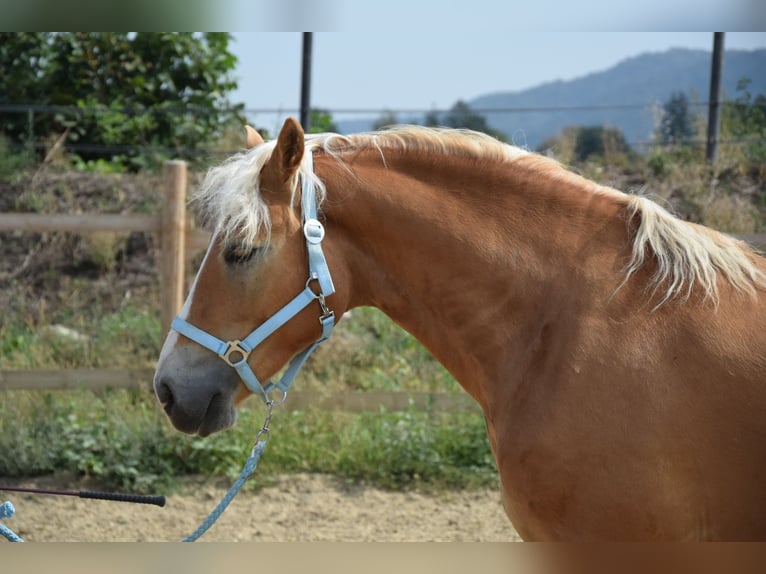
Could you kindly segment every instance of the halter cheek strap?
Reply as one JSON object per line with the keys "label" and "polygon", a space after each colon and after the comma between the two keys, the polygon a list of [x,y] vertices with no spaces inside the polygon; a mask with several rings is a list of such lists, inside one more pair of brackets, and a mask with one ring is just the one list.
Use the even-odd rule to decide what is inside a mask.
{"label": "halter cheek strap", "polygon": [[[283,393],[283,401],[300,369],[316,348],[330,337],[335,323],[334,313],[326,306],[326,298],[335,292],[328,265],[321,246],[325,233],[324,227],[317,217],[317,203],[315,186],[309,177],[303,177],[302,185],[303,230],[308,252],[309,274],[305,289],[242,340],[223,341],[179,317],[173,320],[171,327],[181,334],[215,353],[236,371],[250,392],[260,395],[266,404],[274,404],[268,395],[277,388]],[[267,338],[314,301],[318,301],[320,308],[319,322],[322,328],[321,334],[315,342],[292,358],[283,375],[277,383],[261,383],[249,365],[247,360],[250,353]],[[313,159],[310,151],[305,160],[309,171],[313,171]]]}

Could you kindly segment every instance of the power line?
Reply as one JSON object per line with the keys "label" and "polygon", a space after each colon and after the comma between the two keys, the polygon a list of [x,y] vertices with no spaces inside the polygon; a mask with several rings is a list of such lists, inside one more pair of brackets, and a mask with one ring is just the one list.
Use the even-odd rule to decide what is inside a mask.
{"label": "power line", "polygon": [[[17,114],[41,113],[46,114],[71,114],[79,116],[87,114],[105,114],[117,112],[133,115],[152,113],[157,114],[207,114],[216,113],[209,108],[176,106],[146,109],[133,107],[115,108],[89,107],[31,104],[0,104],[0,113]],[[65,149],[75,153],[87,153],[121,155],[140,155],[153,154],[176,155],[192,158],[225,156],[239,150],[204,149],[181,146],[131,145],[99,144],[84,142],[68,142]],[[579,105],[477,108],[471,108],[471,112],[483,114],[492,113],[552,113],[611,110],[622,111],[658,109],[659,101],[649,104],[625,104]],[[333,114],[405,114],[448,113],[452,110],[444,110],[413,108],[395,110],[371,108],[340,108],[327,110]],[[43,150],[49,148],[48,144],[40,140],[28,140],[24,142],[9,142],[9,147],[14,150],[34,149]],[[277,109],[263,108],[265,109],[225,110],[224,113],[275,114],[290,114],[293,110],[281,108]],[[721,145],[739,145],[766,141],[762,138],[740,138],[718,140]],[[631,147],[666,146],[659,141],[644,140],[628,142]],[[688,105],[705,109],[709,102],[693,102]],[[687,141],[688,145],[702,145],[705,141]],[[734,101],[719,102],[722,106],[738,104]]]}
{"label": "power line", "polygon": [[[202,114],[206,115],[223,113],[240,114],[280,114],[301,112],[299,108],[257,108],[214,110],[204,107],[187,106],[157,107],[125,107],[117,108],[30,104],[0,104],[0,112],[15,113],[39,112],[44,113],[69,113],[74,115],[122,113],[126,115],[143,115],[149,113],[160,115],[173,114]],[[470,112],[481,113],[540,113],[585,111],[653,109],[662,103],[658,101],[647,103],[534,106],[488,107],[470,107]],[[335,114],[378,114],[385,113],[404,114],[449,113],[453,109],[428,108],[327,108],[320,106],[311,109],[323,109]],[[689,107],[708,107],[710,102],[689,102]],[[722,105],[735,105],[736,101],[721,101]]]}
{"label": "power line", "polygon": [[[67,146],[67,150],[76,153],[93,153],[117,155],[137,155],[151,153],[170,155],[180,155],[199,158],[210,157],[225,157],[242,150],[240,149],[211,149],[189,148],[181,146],[149,146],[92,144],[72,143]],[[681,144],[649,140],[638,140],[626,142],[631,147],[676,147],[680,145],[695,146],[703,146],[707,141],[703,139],[686,140]],[[729,138],[719,140],[719,145],[730,146],[766,142],[766,138]],[[30,149],[27,143],[13,143],[8,146],[10,150],[18,152]],[[36,141],[31,147],[37,150],[44,150],[48,148],[49,144]]]}

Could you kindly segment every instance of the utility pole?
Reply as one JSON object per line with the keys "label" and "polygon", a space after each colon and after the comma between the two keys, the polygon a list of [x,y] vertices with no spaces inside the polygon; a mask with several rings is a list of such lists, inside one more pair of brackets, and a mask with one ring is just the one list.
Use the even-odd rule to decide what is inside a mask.
{"label": "utility pole", "polygon": [[715,32],[714,35],[710,89],[708,123],[706,153],[706,158],[709,163],[713,163],[716,160],[720,129],[720,101],[721,79],[723,56],[724,32]]}
{"label": "utility pole", "polygon": [[302,63],[302,78],[301,93],[300,116],[300,122],[305,132],[309,133],[310,125],[310,90],[311,78],[312,56],[312,32],[303,32]]}

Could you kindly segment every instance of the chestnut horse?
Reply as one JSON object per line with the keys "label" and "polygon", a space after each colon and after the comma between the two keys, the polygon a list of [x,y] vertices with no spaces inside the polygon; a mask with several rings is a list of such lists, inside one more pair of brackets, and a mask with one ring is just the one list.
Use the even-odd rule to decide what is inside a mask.
{"label": "chestnut horse", "polygon": [[[766,539],[766,262],[741,242],[710,229],[679,220],[646,198],[628,195],[573,174],[553,161],[473,132],[404,127],[369,134],[305,136],[298,122],[289,118],[275,141],[265,142],[251,129],[248,133],[249,148],[210,171],[197,197],[215,232],[187,300],[162,349],[154,384],[159,399],[176,428],[203,436],[234,424],[237,404],[288,363],[326,337],[317,321],[359,306],[376,306],[423,343],[481,406],[500,477],[505,511],[523,539]],[[332,281],[325,291],[308,273],[311,245],[319,245]],[[272,325],[256,344],[242,345],[238,341],[264,322]],[[312,236],[305,222],[315,207],[300,188],[312,187],[320,211],[309,219],[320,231]],[[268,318],[292,305],[294,295],[306,292],[306,300],[275,324]]]}

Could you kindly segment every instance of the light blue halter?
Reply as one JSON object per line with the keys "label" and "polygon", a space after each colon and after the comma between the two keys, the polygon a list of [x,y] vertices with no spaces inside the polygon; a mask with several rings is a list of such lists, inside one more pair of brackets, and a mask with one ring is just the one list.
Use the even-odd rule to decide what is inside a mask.
{"label": "light blue halter", "polygon": [[[308,252],[309,274],[304,290],[242,340],[223,341],[178,317],[173,320],[171,327],[181,334],[215,353],[229,365],[235,369],[248,389],[255,394],[260,394],[267,405],[274,404],[268,394],[275,389],[279,390],[284,394],[278,404],[284,400],[293,381],[300,369],[316,348],[330,337],[335,322],[334,313],[326,306],[326,298],[334,293],[334,287],[321,245],[326,230],[317,217],[318,210],[315,185],[310,177],[302,177],[302,195],[303,229]],[[318,301],[321,313],[319,319],[322,330],[320,337],[311,345],[293,357],[278,383],[267,382],[264,386],[258,379],[247,362],[248,355],[261,343],[306,307],[314,301]],[[308,171],[313,171],[313,158],[309,151],[305,160]]]}

